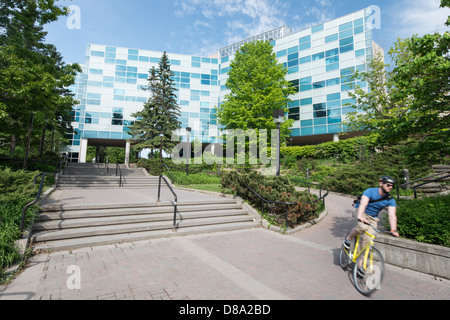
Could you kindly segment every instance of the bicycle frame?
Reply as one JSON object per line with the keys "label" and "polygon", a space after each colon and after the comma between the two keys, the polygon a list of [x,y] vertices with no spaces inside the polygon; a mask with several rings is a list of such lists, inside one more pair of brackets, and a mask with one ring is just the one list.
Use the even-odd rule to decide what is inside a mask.
{"label": "bicycle frame", "polygon": [[[373,235],[367,232],[364,233],[370,237],[370,241],[369,242],[362,250],[358,252],[358,248],[361,236],[358,234],[356,237],[356,242],[355,247],[352,254],[350,251],[348,254],[350,257],[353,263],[356,263],[356,261],[360,255],[364,252],[364,264],[363,266],[365,270],[367,267],[367,260],[371,248],[374,244],[375,235]],[[370,259],[370,265],[373,265],[373,257],[371,254]]]}

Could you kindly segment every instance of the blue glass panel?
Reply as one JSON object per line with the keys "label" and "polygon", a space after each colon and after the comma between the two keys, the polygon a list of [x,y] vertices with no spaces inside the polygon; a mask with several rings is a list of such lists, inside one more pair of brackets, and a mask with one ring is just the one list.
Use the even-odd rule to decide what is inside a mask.
{"label": "blue glass panel", "polygon": [[301,127],[308,127],[313,125],[313,120],[311,119],[309,120],[302,120],[301,123]]}
{"label": "blue glass panel", "polygon": [[330,109],[337,108],[341,106],[341,101],[339,100],[334,100],[332,101],[328,101],[327,104],[327,108]]}
{"label": "blue glass panel", "polygon": [[290,67],[297,66],[299,63],[298,59],[294,60],[288,62],[288,67]]}
{"label": "blue glass panel", "polygon": [[138,61],[138,56],[136,55],[129,55],[128,58],[128,60]]}
{"label": "blue glass panel", "polygon": [[312,55],[312,59],[313,61],[323,59],[324,57],[324,52],[320,52],[322,53],[319,53]]}
{"label": "blue glass panel", "polygon": [[300,85],[300,92],[309,91],[307,90],[312,90],[312,85],[310,84],[306,84],[308,85]]}
{"label": "blue glass panel", "polygon": [[101,51],[91,51],[91,56],[102,57],[106,56],[105,55],[105,53]]}
{"label": "blue glass panel", "polygon": [[201,62],[201,58],[199,57],[192,57],[191,61],[196,62]]}
{"label": "blue glass panel", "polygon": [[322,24],[315,26],[311,28],[312,33],[318,32],[323,30],[324,29],[324,25]]}
{"label": "blue glass panel", "polygon": [[278,52],[277,51],[277,55],[276,53],[277,58],[284,56],[287,54],[287,50],[282,50]]}
{"label": "blue glass panel", "polygon": [[326,134],[327,132],[327,126],[316,126],[318,127],[314,127],[314,134]]}
{"label": "blue glass panel", "polygon": [[348,29],[353,28],[353,21],[350,21],[350,22],[343,24],[342,23],[339,27],[339,31],[343,31]]}
{"label": "blue glass panel", "polygon": [[127,60],[125,60],[117,59],[116,62],[117,65],[127,65]]}
{"label": "blue glass panel", "polygon": [[303,37],[299,39],[299,43],[302,44],[306,43],[311,41],[311,36],[309,35],[304,37]]}
{"label": "blue glass panel", "polygon": [[150,57],[140,56],[139,57],[139,61],[144,62],[150,62]]}
{"label": "blue glass panel", "polygon": [[294,67],[290,67],[288,70],[288,74],[296,73],[299,72],[299,67],[297,66],[292,66]]}
{"label": "blue glass panel", "polygon": [[116,60],[112,58],[105,58],[105,63],[108,64],[116,64]]}
{"label": "blue glass panel", "polygon": [[298,46],[294,46],[294,47],[289,48],[287,53],[290,54],[297,52],[298,52]]}
{"label": "blue glass panel", "polygon": [[329,79],[326,81],[326,85],[329,86],[336,85],[340,84],[340,80],[339,78],[335,78],[333,79]]}
{"label": "blue glass panel", "polygon": [[197,67],[200,68],[201,67],[201,63],[197,62],[191,62],[191,66],[193,67]]}
{"label": "blue glass panel", "polygon": [[306,63],[311,62],[311,56],[307,56],[307,57],[300,58],[300,64],[302,64]]}
{"label": "blue glass panel", "polygon": [[339,33],[339,38],[342,39],[353,36],[353,29],[350,29]]}
{"label": "blue glass panel", "polygon": [[306,99],[301,99],[300,101],[300,105],[302,106],[310,104],[312,104],[312,98],[304,98]]}
{"label": "blue glass panel", "polygon": [[97,138],[98,136],[98,131],[84,131],[83,136],[83,138]]}
{"label": "blue glass panel", "polygon": [[341,96],[339,92],[338,93],[328,94],[327,97],[327,101],[340,100]]}
{"label": "blue glass panel", "polygon": [[326,65],[332,64],[338,62],[339,62],[339,56],[334,56],[332,57],[326,58],[325,63],[326,61]]}
{"label": "blue glass panel", "polygon": [[358,19],[354,21],[354,26],[356,27],[358,26],[362,26],[364,24],[364,20],[365,19],[362,18]]}
{"label": "blue glass panel", "polygon": [[306,128],[301,128],[301,135],[304,136],[313,135],[313,127],[310,127]]}
{"label": "blue glass panel", "polygon": [[337,48],[333,49],[326,51],[326,57],[331,57],[339,54],[339,50],[340,49]]}
{"label": "blue glass panel", "polygon": [[313,83],[313,88],[316,89],[317,89],[325,87],[325,81],[321,81]]}
{"label": "blue glass panel", "polygon": [[349,38],[341,39],[339,42],[340,46],[344,46],[350,44],[354,43],[353,42],[353,37],[347,37]]}
{"label": "blue glass panel", "polygon": [[137,72],[138,70],[138,68],[136,67],[132,67],[130,66],[125,69],[129,72]]}
{"label": "blue glass panel", "polygon": [[89,72],[90,74],[94,74],[101,75],[103,74],[103,70],[99,69],[90,69]]}
{"label": "blue glass panel", "polygon": [[139,55],[139,51],[135,49],[128,49],[128,54],[131,55]]}
{"label": "blue glass panel", "polygon": [[348,67],[350,68],[341,69],[340,73],[342,77],[343,76],[348,75],[353,75],[355,71],[355,68],[353,67]]}
{"label": "blue glass panel", "polygon": [[354,50],[354,46],[352,43],[351,45],[345,46],[340,48],[340,53],[343,53],[348,52]]}
{"label": "blue glass panel", "polygon": [[358,27],[357,26],[354,30],[354,34],[357,35],[355,34],[363,33],[364,31],[364,27],[362,26]]}
{"label": "blue glass panel", "polygon": [[364,56],[365,54],[365,49],[359,49],[361,50],[356,50],[355,53],[355,57],[357,57]]}
{"label": "blue glass panel", "polygon": [[296,129],[292,129],[291,136],[300,136],[300,128],[294,128]]}
{"label": "blue glass panel", "polygon": [[288,55],[288,56],[287,60],[289,61],[291,60],[298,59],[299,55],[297,51],[296,53],[295,53]]}
{"label": "blue glass panel", "polygon": [[107,46],[105,50],[107,52],[116,52],[116,47],[113,47]]}
{"label": "blue glass panel", "polygon": [[334,41],[338,40],[338,35],[337,33],[329,36],[327,36],[325,38],[325,43],[333,42]]}
{"label": "blue glass panel", "polygon": [[301,50],[305,50],[311,48],[311,43],[309,42],[307,43],[301,44],[299,47],[300,52]]}
{"label": "blue glass panel", "polygon": [[333,63],[335,64],[331,64],[326,66],[326,70],[327,72],[332,71],[339,69],[339,63]]}
{"label": "blue glass panel", "polygon": [[300,80],[300,84],[310,84],[312,81],[312,77],[304,77],[306,78],[301,78]]}
{"label": "blue glass panel", "polygon": [[338,133],[342,131],[340,125],[328,125],[328,133]]}

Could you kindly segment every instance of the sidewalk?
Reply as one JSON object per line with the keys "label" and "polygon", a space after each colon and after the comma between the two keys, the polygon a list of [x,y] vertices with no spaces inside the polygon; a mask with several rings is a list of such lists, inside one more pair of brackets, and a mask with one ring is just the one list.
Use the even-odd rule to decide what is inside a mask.
{"label": "sidewalk", "polygon": [[[60,252],[41,254],[31,258],[29,266],[7,287],[0,288],[0,300],[19,299],[47,300],[62,299],[96,299],[181,300],[280,300],[303,299],[368,299],[358,293],[352,284],[350,273],[342,270],[337,260],[342,238],[351,226],[351,198],[330,194],[326,200],[328,216],[318,224],[291,235],[284,235],[260,228],[247,230],[168,238]],[[450,281],[387,265],[385,279],[380,290],[374,293],[371,299],[450,299]],[[149,189],[136,190],[128,189],[101,190],[56,190],[48,199],[49,203],[68,204],[92,202],[151,202],[154,195]],[[180,201],[191,199],[210,201],[217,197],[213,195],[176,189]],[[165,189],[161,200],[173,199]]]}

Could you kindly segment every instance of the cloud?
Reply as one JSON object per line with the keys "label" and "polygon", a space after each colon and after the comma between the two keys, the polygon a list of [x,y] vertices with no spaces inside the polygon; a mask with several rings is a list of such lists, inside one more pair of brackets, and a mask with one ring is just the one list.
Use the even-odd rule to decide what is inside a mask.
{"label": "cloud", "polygon": [[415,34],[422,35],[429,33],[431,33],[448,31],[449,28],[444,24],[450,14],[450,8],[440,8],[440,0],[407,0],[409,1],[404,1],[395,14],[395,22],[400,37],[409,37]]}

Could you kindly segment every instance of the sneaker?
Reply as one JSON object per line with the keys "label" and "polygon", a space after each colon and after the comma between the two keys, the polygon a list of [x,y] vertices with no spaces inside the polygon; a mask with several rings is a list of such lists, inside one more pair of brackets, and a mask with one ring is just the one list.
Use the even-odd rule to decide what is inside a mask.
{"label": "sneaker", "polygon": [[362,267],[358,267],[357,272],[357,276],[360,278],[364,278],[365,274],[365,272],[363,268]]}
{"label": "sneaker", "polygon": [[350,249],[351,245],[351,241],[346,238],[345,238],[343,242],[344,249],[345,247],[348,251]]}

